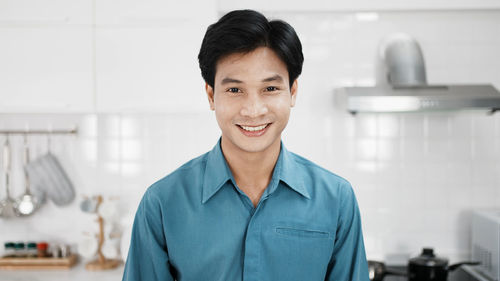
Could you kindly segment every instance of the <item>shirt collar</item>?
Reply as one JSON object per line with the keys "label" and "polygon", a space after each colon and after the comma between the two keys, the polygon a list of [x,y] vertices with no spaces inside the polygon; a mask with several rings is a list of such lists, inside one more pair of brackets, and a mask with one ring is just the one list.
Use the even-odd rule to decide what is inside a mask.
{"label": "shirt collar", "polygon": [[[215,146],[208,154],[207,159],[203,182],[202,204],[208,201],[226,182],[230,180],[234,182],[233,176],[229,168],[221,149],[221,138]],[[273,173],[270,186],[273,190],[266,190],[265,194],[270,194],[277,188],[277,184],[273,184],[278,179],[303,196],[310,199],[310,195],[303,182],[301,175],[301,171],[294,159],[293,155],[285,148],[282,142],[281,143],[280,154]]]}
{"label": "shirt collar", "polygon": [[304,184],[303,177],[303,168],[301,168],[295,160],[294,155],[286,149],[281,141],[281,147],[280,156],[277,164],[280,168],[280,172],[279,174],[280,180],[287,184],[291,188],[303,196],[309,199],[311,198],[309,192]]}
{"label": "shirt collar", "polygon": [[203,184],[202,205],[211,198],[227,181],[232,179],[232,174],[227,164],[224,156],[221,149],[221,140],[219,137],[219,140],[212,150],[208,153],[205,171],[204,175]]}

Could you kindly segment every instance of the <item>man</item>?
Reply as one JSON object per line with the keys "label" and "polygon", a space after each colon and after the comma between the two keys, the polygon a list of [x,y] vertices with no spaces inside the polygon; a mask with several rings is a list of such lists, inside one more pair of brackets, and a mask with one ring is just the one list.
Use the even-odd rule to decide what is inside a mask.
{"label": "man", "polygon": [[222,135],[213,150],[188,162],[169,175],[155,183],[146,191],[137,211],[123,280],[260,281],[368,280],[367,266],[362,235],[359,211],[353,191],[348,182],[305,159],[286,150],[281,141],[281,134],[288,121],[291,107],[295,105],[298,85],[297,78],[301,72],[303,59],[301,43],[293,28],[283,21],[269,21],[260,13],[248,9],[228,13],[207,29],[198,58],[210,106],[215,113]]}

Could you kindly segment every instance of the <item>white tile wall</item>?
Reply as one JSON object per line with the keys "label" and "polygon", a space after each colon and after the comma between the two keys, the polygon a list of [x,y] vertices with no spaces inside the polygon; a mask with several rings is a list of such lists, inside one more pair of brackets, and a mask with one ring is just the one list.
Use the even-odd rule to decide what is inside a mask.
{"label": "white tile wall", "polygon": [[[500,11],[472,11],[432,12],[388,12],[369,17],[360,17],[353,13],[275,13],[270,16],[288,20],[296,29],[302,39],[306,61],[300,81],[299,98],[283,137],[288,148],[347,178],[353,185],[361,208],[368,258],[399,262],[401,258],[417,254],[423,246],[434,246],[437,252],[454,260],[466,258],[469,250],[470,211],[477,208],[500,207],[500,113],[489,117],[482,112],[466,112],[399,114],[362,114],[354,117],[334,107],[333,88],[342,86],[374,84],[376,79],[373,69],[378,41],[391,32],[404,31],[411,33],[420,41],[427,62],[428,80],[432,83],[465,83],[490,82],[500,89],[500,35]],[[75,185],[79,197],[73,204],[59,209],[49,202],[31,218],[0,220],[0,240],[57,239],[75,242],[94,227],[93,218],[79,211],[78,204],[83,196],[99,193],[107,197],[120,196],[124,226],[130,225],[138,202],[148,186],[188,160],[211,149],[218,139],[219,131],[214,117],[207,107],[207,114],[150,114],[30,115],[0,114],[0,129],[17,128],[69,128],[77,124],[79,136],[53,136],[51,149],[60,159]],[[14,135],[14,168],[13,193],[19,195],[22,191],[22,178],[19,161],[22,137]],[[39,136],[30,139],[34,158],[46,150],[46,137]],[[185,83],[198,83],[201,77],[189,77]],[[0,196],[5,196],[2,182]]]}

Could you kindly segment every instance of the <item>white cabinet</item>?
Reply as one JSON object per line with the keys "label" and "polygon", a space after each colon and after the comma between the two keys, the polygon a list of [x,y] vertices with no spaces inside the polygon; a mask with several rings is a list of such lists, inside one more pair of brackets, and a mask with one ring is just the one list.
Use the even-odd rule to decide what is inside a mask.
{"label": "white cabinet", "polygon": [[157,26],[161,25],[166,26],[174,26],[183,22],[211,22],[215,20],[217,9],[216,0],[206,0],[202,1],[196,0],[185,0],[181,1],[165,0],[100,0],[96,2],[96,25],[142,25]]}
{"label": "white cabinet", "polygon": [[88,111],[93,109],[92,51],[91,42],[92,35],[91,28],[83,26],[77,27],[60,26],[44,27],[13,26],[0,28],[0,112],[67,112]]}
{"label": "white cabinet", "polygon": [[197,63],[197,55],[206,27],[217,19],[216,0],[203,1],[117,0],[76,0],[72,1],[58,0],[0,0],[0,112],[86,112],[149,111],[199,111],[207,108],[203,82]]}
{"label": "white cabinet", "polygon": [[217,19],[215,1],[131,1],[103,0],[97,2],[96,13],[96,68],[97,112],[135,112],[139,111],[170,112],[196,112],[208,110],[207,100],[204,90],[204,84],[198,65],[197,57],[206,28]]}
{"label": "white cabinet", "polygon": [[92,41],[92,0],[76,0],[72,1],[58,0],[0,0],[0,112],[64,112],[87,111],[93,110],[93,106]]}
{"label": "white cabinet", "polygon": [[236,9],[253,9],[265,12],[293,12],[300,11],[304,12],[309,11],[390,11],[417,10],[447,10],[476,9],[496,9],[500,8],[500,1],[494,0],[422,0],[418,1],[384,0],[352,0],[348,1],[334,0],[320,0],[298,1],[278,0],[274,1],[262,0],[218,0],[218,6],[221,11],[228,11]]}
{"label": "white cabinet", "polygon": [[98,112],[134,112],[138,111],[179,112],[208,110],[207,100],[204,93],[204,83],[200,73],[197,61],[197,56],[203,35],[200,27],[156,27],[98,28],[97,33],[97,108]]}
{"label": "white cabinet", "polygon": [[35,25],[71,24],[92,24],[92,0],[73,0],[69,1],[65,0],[0,0],[0,22],[2,26],[6,24]]}

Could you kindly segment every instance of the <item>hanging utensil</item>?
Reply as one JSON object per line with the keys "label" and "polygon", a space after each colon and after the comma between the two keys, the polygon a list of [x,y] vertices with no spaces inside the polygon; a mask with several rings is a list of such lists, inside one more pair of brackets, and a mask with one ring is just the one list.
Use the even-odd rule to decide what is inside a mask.
{"label": "hanging utensil", "polygon": [[12,218],[15,214],[14,207],[15,201],[10,195],[10,182],[11,156],[11,152],[9,140],[9,136],[7,134],[3,149],[3,165],[5,172],[5,181],[6,197],[0,201],[0,216],[6,218]]}
{"label": "hanging utensil", "polygon": [[28,174],[26,168],[29,163],[29,146],[27,140],[27,136],[25,133],[24,138],[24,166],[23,170],[25,175],[25,193],[18,198],[14,206],[15,208],[16,215],[21,216],[28,216],[34,213],[37,208],[39,207],[39,203],[37,198],[31,193],[30,186],[30,179]]}
{"label": "hanging utensil", "polygon": [[57,205],[62,206],[67,205],[72,202],[75,197],[75,192],[72,183],[56,157],[50,152],[50,132],[48,138],[48,152],[44,155],[39,157],[35,160],[27,165],[26,169],[33,183],[44,188],[46,192],[47,197]]}

